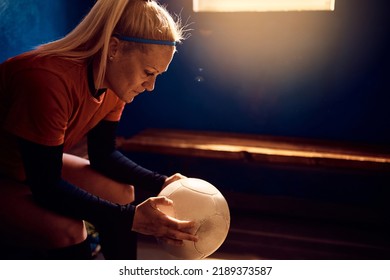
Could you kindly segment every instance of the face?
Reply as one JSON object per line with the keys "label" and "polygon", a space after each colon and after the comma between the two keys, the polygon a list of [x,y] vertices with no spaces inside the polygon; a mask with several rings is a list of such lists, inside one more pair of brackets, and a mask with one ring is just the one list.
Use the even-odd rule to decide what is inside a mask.
{"label": "face", "polygon": [[132,102],[135,97],[146,90],[151,92],[154,88],[157,76],[167,71],[169,65],[172,60],[175,51],[174,47],[170,46],[150,45],[150,50],[147,52],[141,52],[140,50],[126,51],[122,49],[124,43],[113,37],[110,46],[110,55],[111,59],[108,60],[105,78],[103,86],[110,89],[122,100],[127,103]]}

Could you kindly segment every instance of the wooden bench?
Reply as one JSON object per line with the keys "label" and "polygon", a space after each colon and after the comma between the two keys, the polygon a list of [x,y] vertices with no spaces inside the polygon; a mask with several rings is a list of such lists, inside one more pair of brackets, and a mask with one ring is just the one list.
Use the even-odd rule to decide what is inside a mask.
{"label": "wooden bench", "polygon": [[257,163],[270,164],[304,165],[313,167],[354,168],[386,171],[390,169],[390,151],[383,148],[343,143],[335,143],[323,141],[291,138],[217,132],[194,131],[163,129],[147,129],[129,138],[118,138],[118,148],[124,151],[135,152],[144,152],[183,156],[213,158],[232,160],[243,160]]}

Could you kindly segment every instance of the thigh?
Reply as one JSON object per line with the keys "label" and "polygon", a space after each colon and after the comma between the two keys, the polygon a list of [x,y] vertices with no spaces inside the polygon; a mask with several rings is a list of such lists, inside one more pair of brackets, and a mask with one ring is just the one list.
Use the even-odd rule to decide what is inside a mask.
{"label": "thigh", "polygon": [[118,182],[108,178],[101,174],[91,168],[88,160],[83,158],[68,154],[63,154],[63,160],[62,177],[66,180],[75,185],[86,190],[87,191],[104,199],[115,203],[124,204],[130,203],[134,201],[134,186]]}
{"label": "thigh", "polygon": [[8,245],[13,246],[47,249],[70,246],[82,242],[87,237],[87,233],[83,221],[70,218],[57,214],[41,207],[34,202],[28,186],[11,180],[0,178],[0,239]]}

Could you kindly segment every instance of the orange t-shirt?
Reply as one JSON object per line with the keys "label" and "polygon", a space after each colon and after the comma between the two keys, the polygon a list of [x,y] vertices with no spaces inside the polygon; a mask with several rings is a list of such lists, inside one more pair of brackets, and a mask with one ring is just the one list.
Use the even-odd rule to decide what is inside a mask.
{"label": "orange t-shirt", "polygon": [[79,63],[56,57],[38,57],[30,53],[27,53],[8,60],[0,65],[0,174],[22,179],[24,172],[20,169],[22,165],[16,141],[17,136],[42,145],[55,146],[64,144],[64,151],[68,151],[71,147],[79,141],[101,120],[119,121],[125,104],[112,91],[108,90],[97,99],[92,96],[88,83],[86,63]]}

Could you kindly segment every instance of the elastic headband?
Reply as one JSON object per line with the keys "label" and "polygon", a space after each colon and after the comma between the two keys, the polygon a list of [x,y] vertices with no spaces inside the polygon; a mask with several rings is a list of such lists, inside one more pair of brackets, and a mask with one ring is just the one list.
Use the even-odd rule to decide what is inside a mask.
{"label": "elastic headband", "polygon": [[126,41],[139,43],[150,44],[164,45],[175,46],[176,44],[176,42],[175,41],[157,40],[152,39],[148,39],[133,37],[129,37],[121,35],[115,34],[113,36],[121,40],[125,40]]}

